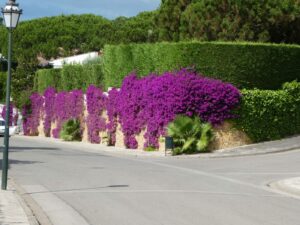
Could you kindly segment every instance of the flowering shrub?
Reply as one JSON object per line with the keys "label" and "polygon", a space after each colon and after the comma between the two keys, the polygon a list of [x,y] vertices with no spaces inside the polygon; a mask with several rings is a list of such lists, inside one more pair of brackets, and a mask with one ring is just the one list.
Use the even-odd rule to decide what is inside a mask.
{"label": "flowering shrub", "polygon": [[54,117],[56,121],[56,128],[52,130],[52,134],[54,138],[58,138],[60,137],[60,133],[63,123],[69,120],[70,119],[81,119],[83,116],[84,101],[83,96],[83,92],[80,90],[73,90],[75,91],[67,92],[62,92],[58,93],[55,99],[54,106]]}
{"label": "flowering shrub", "polygon": [[217,80],[205,78],[194,73],[184,69],[175,73],[167,72],[160,76],[153,75],[140,79],[133,75],[128,76],[124,81],[120,90],[118,105],[119,109],[119,118],[125,138],[125,143],[128,148],[137,148],[137,142],[134,136],[140,133],[142,129],[146,129],[145,137],[146,141],[144,147],[158,147],[158,138],[162,135],[166,135],[165,128],[169,122],[173,121],[176,115],[183,114],[190,116],[197,115],[203,120],[211,123],[215,125],[222,123],[223,121],[235,117],[230,111],[239,104],[241,96],[238,90],[233,86]]}
{"label": "flowering shrub", "polygon": [[44,124],[44,132],[46,137],[50,137],[51,133],[51,123],[54,122],[54,113],[55,113],[54,108],[55,98],[56,96],[56,92],[54,88],[50,87],[51,88],[47,88],[44,93],[44,99],[45,103],[44,107],[45,111]]}
{"label": "flowering shrub", "polygon": [[[138,80],[136,75],[132,74],[125,78],[120,90],[112,89],[107,96],[98,88],[92,85],[87,89],[86,96],[88,115],[85,122],[87,123],[89,141],[93,143],[100,143],[99,133],[103,131],[107,131],[110,137],[110,144],[115,144],[116,140],[116,131],[119,122],[124,136],[124,143],[126,147],[135,149],[139,146],[135,137],[145,129],[145,139],[144,148],[159,148],[158,137],[166,135],[166,126],[175,119],[176,115],[197,116],[201,118],[204,122],[208,122],[213,125],[217,125],[228,119],[235,117],[232,111],[240,102],[241,94],[234,86],[220,81],[203,77],[193,72],[184,69],[177,72],[167,72],[159,76],[153,74]],[[52,130],[52,135],[58,139],[63,123],[71,119],[78,119],[82,123],[84,103],[83,93],[79,90],[68,92],[61,92],[56,95],[54,89],[49,88],[45,92],[45,120],[44,125],[45,129],[45,133],[50,133],[51,126],[51,122],[56,121],[56,128]],[[40,109],[37,103],[38,96],[32,95],[32,115],[36,115]],[[25,126],[30,127],[37,127],[28,117]],[[103,114],[106,109],[108,120],[103,117]],[[25,115],[28,110],[25,107],[23,111]]]}
{"label": "flowering shrub", "polygon": [[107,130],[109,134],[109,144],[111,145],[115,145],[116,141],[116,134],[118,123],[118,107],[119,91],[115,88],[113,88],[113,89],[109,91],[108,96],[106,108],[107,110],[108,122],[106,126]]}
{"label": "flowering shrub", "polygon": [[89,141],[92,143],[100,143],[101,141],[100,137],[99,136],[99,132],[107,130],[106,129],[106,122],[102,115],[106,107],[106,97],[103,93],[101,89],[92,85],[90,86],[89,86],[86,93],[87,103],[87,108],[88,114],[86,122],[87,122],[88,136]]}
{"label": "flowering shrub", "polygon": [[[16,116],[14,118],[13,114],[14,106],[11,102],[10,104],[9,119],[9,126],[13,126],[11,125],[16,124],[16,120],[19,118],[15,118]],[[2,110],[1,115],[4,120],[6,120],[6,105],[5,105]]]}
{"label": "flowering shrub", "polygon": [[30,135],[30,131],[29,127],[30,127],[29,125],[30,121],[29,117],[30,117],[31,106],[29,105],[24,105],[22,108],[21,115],[22,113],[23,122],[22,120],[23,125],[23,129],[24,135],[28,136]]}
{"label": "flowering shrub", "polygon": [[29,135],[38,135],[38,128],[43,110],[44,98],[38,94],[36,93],[30,96],[31,106],[25,106],[22,111],[22,115],[24,116],[23,124],[24,134]]}

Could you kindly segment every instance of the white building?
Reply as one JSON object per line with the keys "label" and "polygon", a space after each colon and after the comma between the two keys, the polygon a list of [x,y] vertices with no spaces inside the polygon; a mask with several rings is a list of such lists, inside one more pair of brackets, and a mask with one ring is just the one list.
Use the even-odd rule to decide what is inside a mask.
{"label": "white building", "polygon": [[97,52],[91,52],[89,53],[83,54],[69,57],[58,59],[49,62],[49,64],[54,67],[53,68],[57,69],[62,68],[64,64],[82,64],[87,61],[91,60],[96,59],[99,57],[99,53]]}

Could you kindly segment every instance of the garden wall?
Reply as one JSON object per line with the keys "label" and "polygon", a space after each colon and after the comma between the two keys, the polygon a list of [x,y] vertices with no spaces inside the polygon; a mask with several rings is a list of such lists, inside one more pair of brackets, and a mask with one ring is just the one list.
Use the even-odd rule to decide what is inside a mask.
{"label": "garden wall", "polygon": [[104,79],[105,87],[120,87],[123,80],[126,75],[135,70],[140,78],[153,72],[159,74],[165,71],[171,71],[189,67],[206,76],[218,79],[231,83],[239,88],[246,88],[250,89],[254,88],[265,89],[279,89],[284,82],[289,82],[297,79],[300,80],[300,47],[296,45],[273,44],[253,43],[246,42],[241,43],[237,42],[180,42],[176,43],[137,44],[123,45],[105,45],[103,62],[104,70]]}
{"label": "garden wall", "polygon": [[[186,70],[182,70],[175,73],[165,73],[159,76],[154,75],[139,79],[133,74],[125,78],[120,89],[113,89],[106,93],[93,85],[88,88],[85,96],[82,90],[76,90],[68,92],[63,91],[58,93],[52,88],[48,88],[42,96],[34,93],[31,97],[31,106],[24,107],[23,111],[24,121],[24,131],[26,135],[36,135],[44,133],[48,136],[59,138],[60,133],[63,123],[71,119],[79,120],[85,139],[92,143],[106,143],[110,145],[123,146],[130,148],[145,148],[149,147],[162,148],[161,138],[167,134],[165,129],[169,122],[173,121],[176,115],[183,114],[187,116],[198,116],[204,121],[212,124],[215,131],[215,140],[210,149],[216,149],[243,145],[248,143],[269,140],[273,140],[300,133],[300,83],[296,82],[286,83],[281,90],[276,91],[250,90],[244,90],[240,93],[233,85],[216,80],[205,78]],[[42,123],[44,132],[39,132]]]}

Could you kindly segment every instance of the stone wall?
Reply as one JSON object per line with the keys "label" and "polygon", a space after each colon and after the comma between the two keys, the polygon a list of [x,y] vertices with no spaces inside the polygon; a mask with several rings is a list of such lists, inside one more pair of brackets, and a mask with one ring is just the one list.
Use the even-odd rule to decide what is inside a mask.
{"label": "stone wall", "polygon": [[[214,138],[212,142],[209,147],[210,151],[229,148],[236,147],[244,145],[247,145],[252,143],[249,137],[242,131],[237,129],[229,122],[224,122],[222,125],[214,128]],[[124,141],[124,136],[122,132],[120,124],[118,124],[116,135],[116,142],[115,146],[121,148],[125,148]],[[83,115],[82,121],[83,127],[83,135],[82,142],[88,142],[88,133],[87,126],[85,122],[85,118],[86,118],[88,114],[85,108]],[[135,137],[138,143],[138,149],[143,149],[145,141],[144,137],[145,131],[144,129],[140,134]],[[108,137],[107,132],[100,132],[99,135],[101,138],[101,144],[108,145]],[[45,135],[43,127],[43,120],[41,119],[38,129],[39,135],[44,137]],[[159,141],[159,151],[164,151],[165,149],[164,137],[161,137]],[[107,113],[103,112],[102,116],[106,121],[108,120]],[[56,127],[56,123],[55,122],[50,125],[52,129]],[[52,132],[51,135],[52,137]]]}

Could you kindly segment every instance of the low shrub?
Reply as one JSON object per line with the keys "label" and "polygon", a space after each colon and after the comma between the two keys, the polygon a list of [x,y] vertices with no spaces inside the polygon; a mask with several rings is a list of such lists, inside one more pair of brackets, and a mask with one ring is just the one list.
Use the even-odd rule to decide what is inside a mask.
{"label": "low shrub", "polygon": [[174,138],[174,144],[173,155],[184,154],[189,154],[208,151],[206,150],[213,136],[212,130],[212,126],[208,123],[203,123],[199,117],[189,117],[182,115],[178,115],[175,120],[168,124],[167,131],[168,135]]}
{"label": "low shrub", "polygon": [[60,138],[61,138],[65,141],[81,141],[82,139],[82,134],[80,121],[75,119],[70,119],[72,120],[69,120],[63,124],[62,129],[60,133]]}

